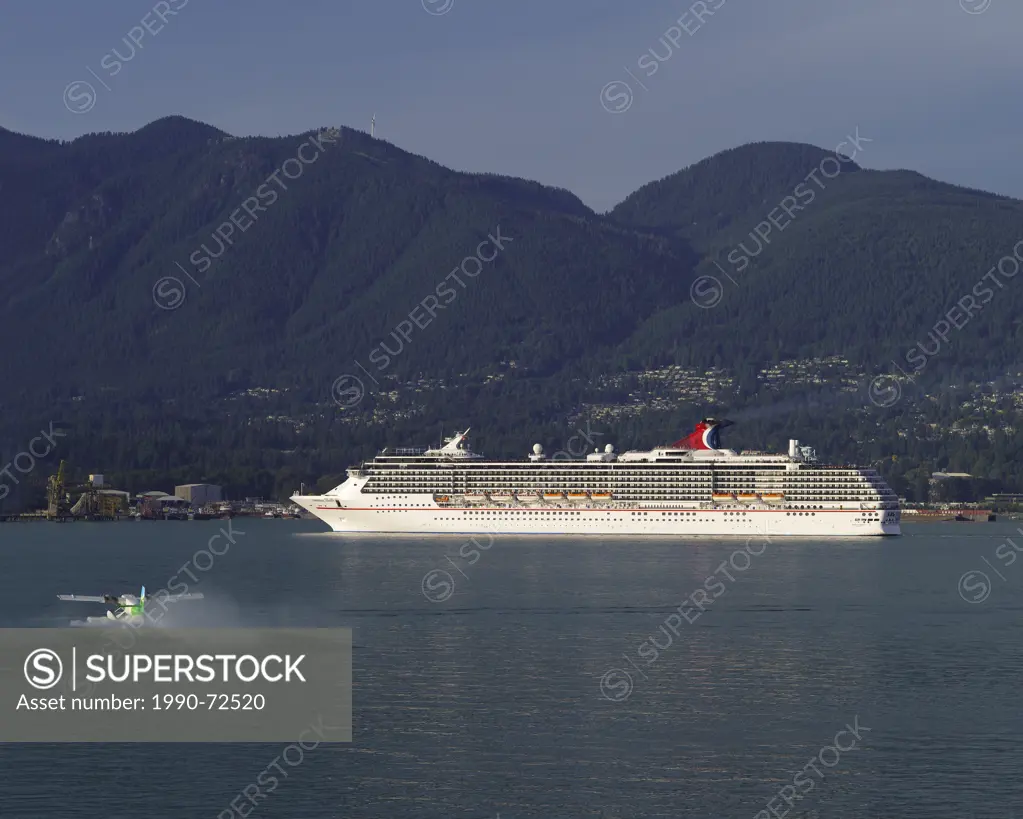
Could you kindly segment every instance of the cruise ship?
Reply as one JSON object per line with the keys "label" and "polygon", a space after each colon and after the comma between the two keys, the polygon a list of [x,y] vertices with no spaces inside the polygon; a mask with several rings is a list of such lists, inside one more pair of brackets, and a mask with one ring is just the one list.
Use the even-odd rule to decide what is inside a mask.
{"label": "cruise ship", "polygon": [[581,459],[548,458],[538,443],[526,460],[492,461],[470,450],[467,429],[434,449],[385,449],[372,460],[347,470],[347,480],[324,495],[295,495],[291,499],[339,533],[396,534],[693,535],[762,535],[832,537],[900,535],[900,510],[897,496],[873,469],[819,463],[813,449],[790,439],[787,454],[743,453],[720,447],[720,430],[732,422],[704,418],[690,435],[669,445],[645,451],[615,452],[611,444]]}

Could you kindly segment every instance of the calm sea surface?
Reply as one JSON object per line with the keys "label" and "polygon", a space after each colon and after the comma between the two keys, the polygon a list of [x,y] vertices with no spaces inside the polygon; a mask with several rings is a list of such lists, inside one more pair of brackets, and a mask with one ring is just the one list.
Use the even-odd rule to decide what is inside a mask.
{"label": "calm sea surface", "polygon": [[[771,803],[781,817],[921,817],[1023,817],[1023,705],[1023,559],[1005,539],[1023,544],[1013,522],[906,525],[903,538],[819,542],[775,538],[771,541],[497,538],[488,549],[460,548],[466,539],[343,539],[323,534],[317,522],[235,520],[236,544],[188,585],[208,598],[190,605],[190,625],[349,626],[354,632],[354,743],[312,750],[249,816],[306,819],[381,817],[701,817],[753,819]],[[31,819],[116,815],[213,819],[282,752],[283,745],[0,745],[0,818]],[[163,587],[226,521],[95,524],[0,524],[0,627],[53,627],[103,608],[59,602],[56,593],[118,593]],[[709,590],[702,614],[691,603],[697,589]],[[780,793],[806,795],[790,811]]]}

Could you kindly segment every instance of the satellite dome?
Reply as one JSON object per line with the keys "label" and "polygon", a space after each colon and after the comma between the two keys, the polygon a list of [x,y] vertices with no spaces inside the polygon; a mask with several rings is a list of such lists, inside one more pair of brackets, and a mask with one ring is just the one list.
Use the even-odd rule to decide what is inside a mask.
{"label": "satellite dome", "polygon": [[543,448],[541,444],[537,443],[533,445],[533,454],[539,455],[543,453]]}
{"label": "satellite dome", "polygon": [[607,444],[605,447],[605,453],[610,454],[614,452],[614,446],[611,444]]}

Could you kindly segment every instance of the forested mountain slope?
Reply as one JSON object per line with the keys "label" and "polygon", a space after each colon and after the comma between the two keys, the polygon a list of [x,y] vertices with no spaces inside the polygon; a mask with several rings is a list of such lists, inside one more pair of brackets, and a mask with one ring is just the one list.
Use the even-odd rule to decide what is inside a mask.
{"label": "forested mountain slope", "polygon": [[[876,172],[843,158],[840,173],[815,186],[807,177],[832,155],[814,146],[765,142],[729,150],[636,191],[608,214],[595,214],[569,192],[518,179],[456,172],[347,128],[280,138],[236,138],[199,123],[173,116],[130,134],[95,134],[65,144],[0,131],[0,334],[8,354],[0,358],[0,448],[15,453],[26,430],[58,416],[72,424],[68,456],[98,471],[152,481],[173,477],[218,480],[238,490],[278,491],[294,480],[315,480],[394,436],[436,435],[441,424],[478,423],[489,429],[491,449],[518,451],[540,434],[558,437],[595,405],[650,405],[608,424],[603,434],[646,445],[710,408],[733,412],[778,400],[764,389],[763,373],[781,362],[838,357],[865,374],[894,371],[934,328],[1023,239],[1023,202],[934,182],[910,171]],[[976,382],[1019,370],[1023,286],[1001,273],[996,295],[958,319],[913,385],[920,397],[974,375]],[[866,446],[863,434],[834,438],[843,425],[883,431],[870,448],[936,464],[942,444],[905,451],[899,432],[918,422],[901,403],[879,425],[791,412],[851,457]],[[658,410],[640,373],[676,365],[698,374],[718,368],[735,376],[734,387],[699,397],[668,392]],[[979,439],[963,445],[963,458],[1001,476],[1012,470]],[[348,372],[364,382],[364,400],[338,407],[333,387]],[[770,436],[791,432],[779,411],[737,433]]]}

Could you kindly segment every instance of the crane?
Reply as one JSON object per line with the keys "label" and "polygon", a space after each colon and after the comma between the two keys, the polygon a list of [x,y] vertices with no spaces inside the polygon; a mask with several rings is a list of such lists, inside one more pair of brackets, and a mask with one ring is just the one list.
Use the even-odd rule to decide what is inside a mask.
{"label": "crane", "polygon": [[49,520],[62,519],[68,514],[65,481],[65,461],[61,459],[56,475],[50,476],[47,482],[47,496],[48,504],[46,516]]}

